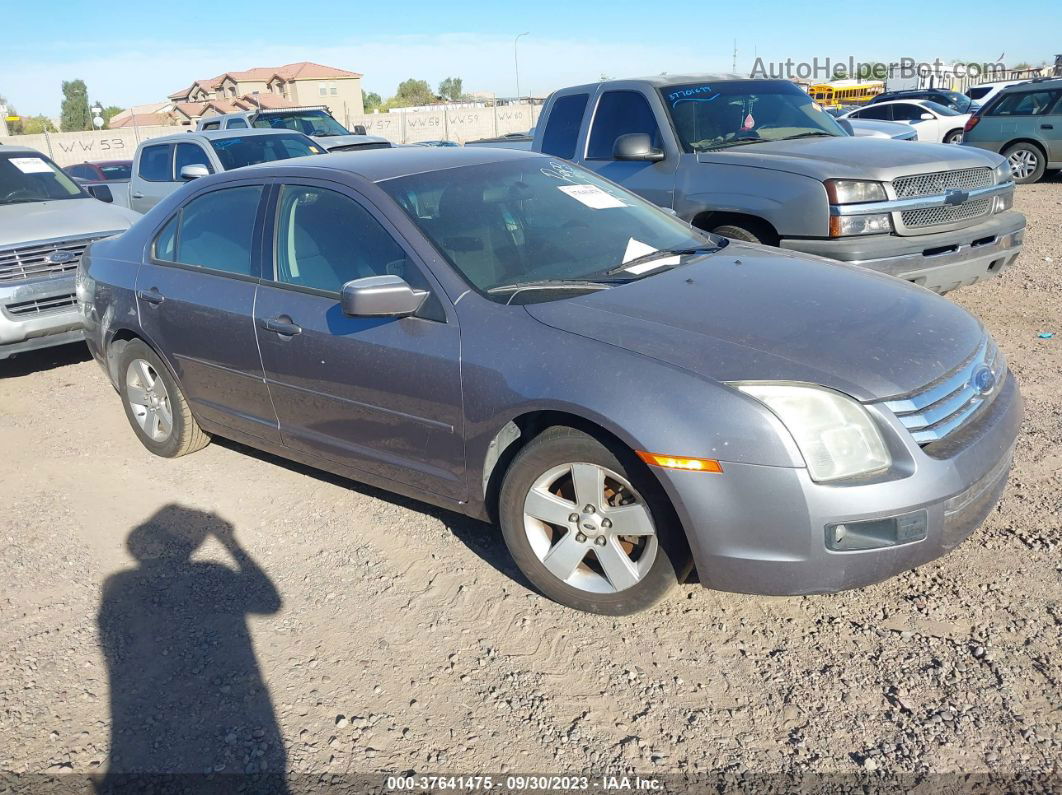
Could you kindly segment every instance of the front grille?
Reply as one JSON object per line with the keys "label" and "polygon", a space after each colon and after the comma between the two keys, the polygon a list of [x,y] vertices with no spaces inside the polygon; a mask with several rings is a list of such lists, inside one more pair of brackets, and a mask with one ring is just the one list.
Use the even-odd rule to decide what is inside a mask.
{"label": "front grille", "polygon": [[[19,248],[0,250],[0,284],[50,276],[70,272],[76,269],[87,245],[102,236],[93,237],[37,243]],[[73,258],[66,262],[50,262],[49,256],[60,251],[73,253]]]}
{"label": "front grille", "polygon": [[972,168],[900,177],[892,181],[897,199],[939,195],[950,189],[969,190],[986,187],[993,185],[993,174],[991,169],[984,167]]}
{"label": "front grille", "polygon": [[901,214],[904,225],[909,228],[923,227],[961,222],[990,213],[992,199],[977,199],[958,205],[949,205],[905,211]]}
{"label": "front grille", "polygon": [[65,310],[76,305],[76,297],[74,293],[60,295],[7,304],[4,309],[7,314],[16,317],[43,314]]}
{"label": "front grille", "polygon": [[[986,337],[972,357],[949,374],[916,392],[883,401],[884,405],[894,413],[904,427],[908,429],[917,443],[924,445],[939,441],[958,430],[995,399],[1006,380],[1007,371],[1005,358],[994,342]],[[994,378],[994,386],[985,394],[974,383],[975,377],[984,365],[990,370]]]}

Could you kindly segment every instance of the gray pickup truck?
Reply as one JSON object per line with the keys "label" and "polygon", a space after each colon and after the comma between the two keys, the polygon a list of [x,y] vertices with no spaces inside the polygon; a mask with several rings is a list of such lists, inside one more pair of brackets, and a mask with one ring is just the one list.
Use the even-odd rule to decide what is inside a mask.
{"label": "gray pickup truck", "polygon": [[0,361],[17,353],[81,340],[83,336],[75,295],[75,272],[85,247],[93,241],[119,233],[130,227],[139,216],[128,209],[111,206],[95,200],[49,158],[34,149],[0,144]]}
{"label": "gray pickup truck", "polygon": [[198,119],[196,128],[197,132],[224,130],[251,129],[290,130],[314,137],[326,151],[353,151],[382,148],[392,148],[393,144],[386,138],[367,135],[364,125],[356,125],[353,131],[348,130],[332,117],[325,106],[266,110],[242,111],[205,117]]}
{"label": "gray pickup truck", "polygon": [[736,239],[760,243],[857,264],[944,292],[995,275],[1014,262],[1021,249],[1026,218],[1011,209],[1015,189],[1008,164],[999,155],[957,146],[853,136],[794,84],[783,80],[742,79],[736,76],[669,76],[613,80],[562,89],[551,96],[536,127],[533,150],[578,163],[668,209],[696,227]]}

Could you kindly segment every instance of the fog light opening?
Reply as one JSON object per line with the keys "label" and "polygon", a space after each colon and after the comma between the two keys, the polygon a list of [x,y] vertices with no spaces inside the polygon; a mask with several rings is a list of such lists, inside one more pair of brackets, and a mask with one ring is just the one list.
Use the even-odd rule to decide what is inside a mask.
{"label": "fog light opening", "polygon": [[903,515],[880,519],[828,524],[825,529],[825,542],[828,550],[840,552],[870,550],[891,547],[924,540],[927,536],[928,524],[928,514],[923,510]]}

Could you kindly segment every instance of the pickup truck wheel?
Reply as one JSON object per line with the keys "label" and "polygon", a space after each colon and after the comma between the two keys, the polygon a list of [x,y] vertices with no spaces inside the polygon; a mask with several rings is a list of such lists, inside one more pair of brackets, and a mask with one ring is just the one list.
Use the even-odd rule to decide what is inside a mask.
{"label": "pickup truck wheel", "polygon": [[717,227],[711,231],[715,234],[741,241],[757,243],[765,242],[752,231],[744,227],[732,224],[725,224]]}
{"label": "pickup truck wheel", "polygon": [[960,144],[963,138],[963,129],[957,129],[951,131],[944,136],[943,143],[948,144]]}
{"label": "pickup truck wheel", "polygon": [[120,393],[127,417],[134,431],[144,446],[153,453],[162,457],[178,457],[205,447],[211,438],[200,428],[192,415],[185,397],[155,352],[146,344],[138,340],[132,340],[122,350],[118,368]]}
{"label": "pickup truck wheel", "polygon": [[690,555],[683,533],[669,501],[644,464],[628,451],[613,451],[586,433],[567,427],[553,427],[534,439],[515,457],[502,485],[498,512],[504,539],[517,566],[542,594],[564,605],[588,612],[623,616],[645,609],[660,599],[690,568]]}
{"label": "pickup truck wheel", "polygon": [[1003,154],[1010,164],[1012,175],[1016,183],[1027,184],[1036,182],[1043,176],[1046,166],[1046,160],[1044,155],[1038,147],[1029,143],[1017,143],[1006,149]]}

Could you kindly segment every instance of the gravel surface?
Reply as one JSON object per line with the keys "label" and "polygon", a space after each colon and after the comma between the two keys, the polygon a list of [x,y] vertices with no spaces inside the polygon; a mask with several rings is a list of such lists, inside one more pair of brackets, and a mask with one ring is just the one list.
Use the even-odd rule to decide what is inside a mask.
{"label": "gravel surface", "polygon": [[636,771],[649,774],[863,774],[877,780],[935,774],[1058,775],[1062,748],[1062,588],[1062,177],[1044,183],[1019,187],[1016,205],[1030,217],[1024,254],[1002,278],[951,294],[954,300],[978,314],[998,340],[1022,386],[1028,411],[1011,480],[1000,506],[976,534],[948,557],[873,587],[831,596],[772,598],[725,594],[686,584],[646,614],[620,620],[577,614],[532,594],[509,561],[500,537],[488,526],[224,442],[177,461],[154,458],[135,440],[113,390],[79,345],[0,361],[0,772],[101,773],[111,766],[231,773],[286,769],[296,775],[416,770],[461,773]]}

